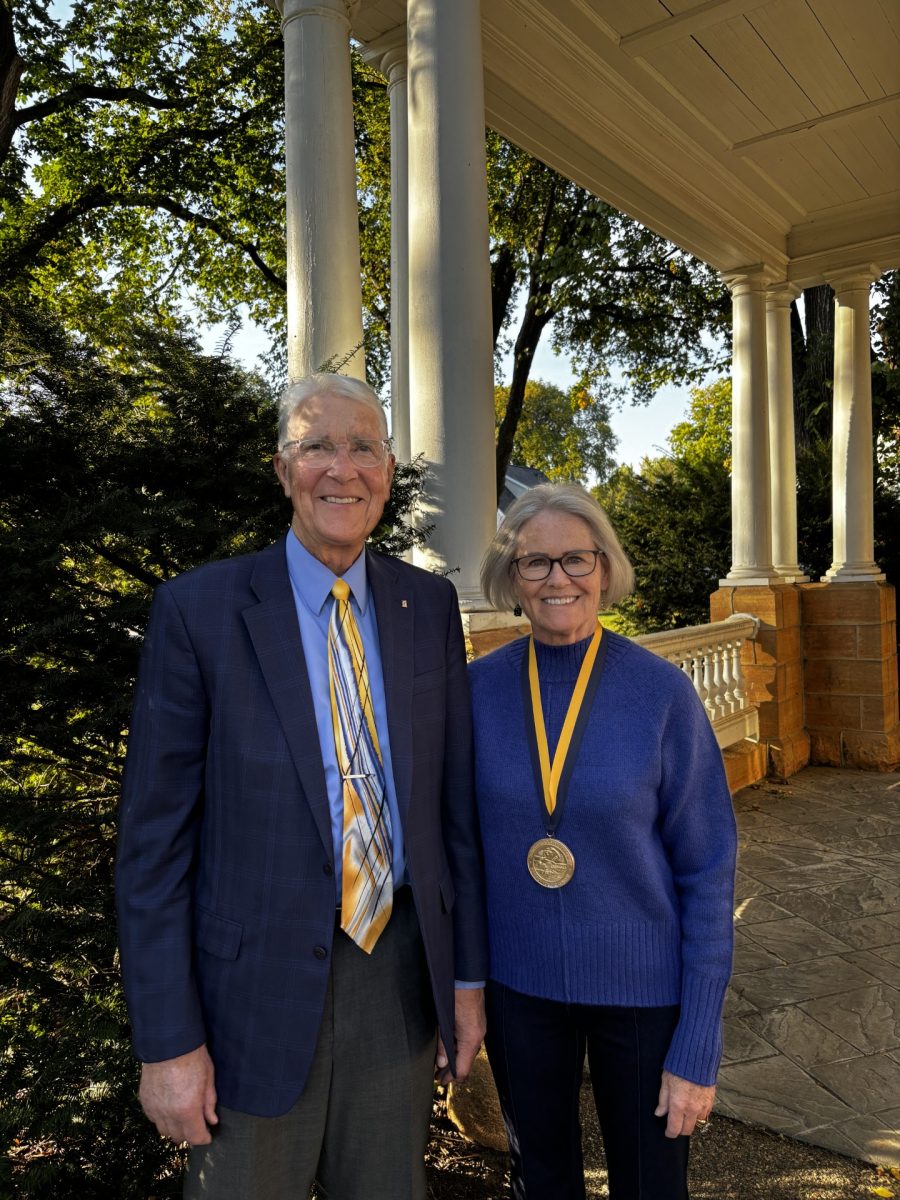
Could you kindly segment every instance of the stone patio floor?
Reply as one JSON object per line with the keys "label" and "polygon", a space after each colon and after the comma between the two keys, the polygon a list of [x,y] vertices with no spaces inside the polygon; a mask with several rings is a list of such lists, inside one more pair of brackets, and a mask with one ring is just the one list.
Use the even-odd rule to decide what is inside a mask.
{"label": "stone patio floor", "polygon": [[781,784],[765,781],[735,794],[740,843],[735,909],[735,971],[725,1010],[725,1054],[715,1110],[854,1157],[893,1166],[900,1166],[900,775],[812,767]]}

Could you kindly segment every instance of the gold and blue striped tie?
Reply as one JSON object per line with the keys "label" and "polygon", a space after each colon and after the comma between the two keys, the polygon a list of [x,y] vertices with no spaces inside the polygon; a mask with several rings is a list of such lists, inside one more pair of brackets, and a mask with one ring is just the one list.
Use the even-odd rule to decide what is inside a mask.
{"label": "gold and blue striped tie", "polygon": [[337,579],[332,589],[334,603],[329,624],[328,643],[329,678],[332,718],[338,764],[342,779],[343,821],[341,928],[366,952],[370,954],[392,911],[392,846],[390,813],[387,803],[384,771],[377,733],[362,640],[349,602],[350,588],[343,579]]}

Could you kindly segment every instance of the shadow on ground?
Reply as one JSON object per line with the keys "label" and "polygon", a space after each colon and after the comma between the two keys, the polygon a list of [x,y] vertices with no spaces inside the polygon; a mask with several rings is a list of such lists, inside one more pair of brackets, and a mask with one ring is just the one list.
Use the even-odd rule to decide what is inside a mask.
{"label": "shadow on ground", "polygon": [[[723,1117],[713,1116],[702,1135],[693,1139],[691,1162],[691,1200],[854,1200],[873,1197],[900,1198],[900,1172],[875,1166]],[[502,1200],[509,1195],[505,1154],[482,1149],[465,1140],[447,1118],[442,1096],[435,1103],[428,1157],[429,1200]],[[582,1117],[588,1200],[608,1198],[605,1163],[589,1086],[582,1093]]]}

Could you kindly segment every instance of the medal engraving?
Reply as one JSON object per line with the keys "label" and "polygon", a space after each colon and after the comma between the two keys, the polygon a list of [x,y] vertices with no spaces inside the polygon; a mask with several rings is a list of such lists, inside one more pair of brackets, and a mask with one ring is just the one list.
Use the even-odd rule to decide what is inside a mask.
{"label": "medal engraving", "polygon": [[548,888],[559,888],[567,884],[573,876],[575,868],[574,856],[567,846],[555,838],[548,837],[537,840],[530,848],[527,857],[527,865],[530,874],[539,885]]}

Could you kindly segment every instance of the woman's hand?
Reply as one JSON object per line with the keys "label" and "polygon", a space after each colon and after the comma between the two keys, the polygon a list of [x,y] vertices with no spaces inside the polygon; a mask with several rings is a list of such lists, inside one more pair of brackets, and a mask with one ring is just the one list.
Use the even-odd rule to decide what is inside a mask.
{"label": "woman's hand", "polygon": [[672,1138],[693,1133],[698,1122],[704,1122],[711,1112],[715,1096],[715,1086],[704,1086],[693,1083],[664,1070],[663,1072],[658,1104],[655,1110],[656,1117],[667,1116],[665,1136]]}

